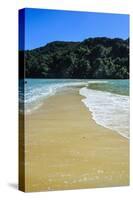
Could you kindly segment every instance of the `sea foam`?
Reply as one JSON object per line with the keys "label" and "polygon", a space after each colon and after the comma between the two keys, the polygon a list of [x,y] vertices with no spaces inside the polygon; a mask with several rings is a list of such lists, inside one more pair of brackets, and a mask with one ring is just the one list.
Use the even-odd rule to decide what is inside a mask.
{"label": "sea foam", "polygon": [[96,123],[105,127],[116,131],[126,138],[129,138],[129,96],[120,95],[108,92],[89,89],[86,87],[84,87],[80,89],[80,95],[84,96],[86,98],[82,100],[83,102],[86,106],[92,113],[93,118],[96,122]]}

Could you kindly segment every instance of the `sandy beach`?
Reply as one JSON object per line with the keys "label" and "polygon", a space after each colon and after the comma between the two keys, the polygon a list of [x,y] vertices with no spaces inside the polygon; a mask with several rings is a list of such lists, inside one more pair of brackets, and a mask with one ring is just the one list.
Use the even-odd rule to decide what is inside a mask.
{"label": "sandy beach", "polygon": [[46,99],[45,100],[42,106],[31,114],[26,114],[25,119],[25,191],[29,192],[32,191],[38,191],[61,190],[67,189],[90,188],[99,187],[120,186],[129,185],[129,140],[123,137],[116,132],[103,127],[97,124],[92,118],[91,111],[90,113],[81,100],[85,97],[79,95],[79,88],[75,89],[59,93]]}

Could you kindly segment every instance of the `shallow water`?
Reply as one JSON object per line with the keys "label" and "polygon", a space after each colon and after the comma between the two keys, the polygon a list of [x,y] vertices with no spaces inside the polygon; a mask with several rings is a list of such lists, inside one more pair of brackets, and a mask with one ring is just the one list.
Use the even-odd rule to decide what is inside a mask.
{"label": "shallow water", "polygon": [[129,96],[126,96],[108,92],[104,92],[99,90],[95,90],[89,89],[87,87],[83,87],[85,88],[80,89],[80,94],[84,96],[86,98],[82,100],[87,107],[92,113],[93,118],[98,124],[116,131],[118,132],[125,137],[129,138]]}
{"label": "shallow water", "polygon": [[25,106],[25,111],[30,112],[33,110],[38,108],[43,102],[48,97],[56,94],[56,92],[66,89],[70,89],[76,86],[80,86],[79,91],[80,94],[85,97],[82,101],[83,101],[85,105],[92,113],[93,119],[99,124],[105,127],[109,128],[118,132],[122,135],[128,138],[129,136],[129,80],[98,80],[64,79],[26,79],[25,90],[25,94],[23,94],[23,89],[22,91],[20,83],[20,102],[24,102]]}

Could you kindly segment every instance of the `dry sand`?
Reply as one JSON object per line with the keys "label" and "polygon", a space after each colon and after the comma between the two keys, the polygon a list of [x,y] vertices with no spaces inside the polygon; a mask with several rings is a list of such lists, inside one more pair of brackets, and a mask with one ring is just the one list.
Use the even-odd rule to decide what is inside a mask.
{"label": "dry sand", "polygon": [[78,89],[68,91],[62,92],[45,100],[43,105],[37,110],[32,113],[25,116],[25,187],[25,191],[41,191],[65,189],[88,188],[97,187],[120,186],[129,185],[129,140],[121,136],[117,133],[113,131],[96,124],[92,117],[92,115],[81,101],[84,97],[79,95]]}

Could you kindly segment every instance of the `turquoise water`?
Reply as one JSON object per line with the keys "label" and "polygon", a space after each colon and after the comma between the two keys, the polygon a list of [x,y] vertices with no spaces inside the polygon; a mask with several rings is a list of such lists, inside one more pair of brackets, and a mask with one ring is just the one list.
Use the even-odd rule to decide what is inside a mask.
{"label": "turquoise water", "polygon": [[97,82],[89,84],[89,86],[87,86],[91,89],[99,90],[101,91],[105,91],[118,94],[123,95],[129,96],[129,80],[104,80],[106,81],[102,81],[95,83]]}
{"label": "turquoise water", "polygon": [[45,99],[56,94],[56,92],[63,90],[69,87],[69,90],[71,87],[78,86],[84,86],[88,83],[87,82],[86,80],[82,80],[64,79],[26,79],[25,90],[25,107],[27,112],[31,112],[30,111],[38,108],[42,104]]}
{"label": "turquoise water", "polygon": [[79,86],[79,92],[83,97],[83,102],[87,109],[92,112],[92,117],[98,124],[116,131],[125,137],[129,138],[129,80],[97,80],[63,79],[25,79],[25,93],[23,96],[23,90],[21,90],[21,83],[20,86],[20,101],[24,101],[25,105],[25,110],[27,113],[31,112],[41,106],[43,102],[47,98],[54,95],[59,91],[66,89],[70,90],[72,88]]}

